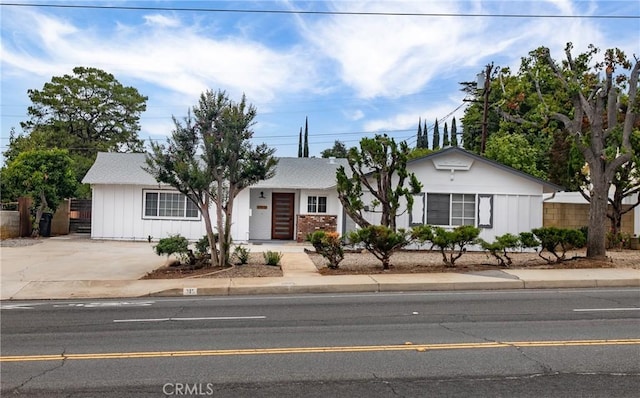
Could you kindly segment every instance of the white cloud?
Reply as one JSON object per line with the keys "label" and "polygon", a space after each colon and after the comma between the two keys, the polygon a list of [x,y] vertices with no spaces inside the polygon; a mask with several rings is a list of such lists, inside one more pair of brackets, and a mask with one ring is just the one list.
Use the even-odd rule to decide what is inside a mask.
{"label": "white cloud", "polygon": [[[149,97],[148,110],[143,114],[141,136],[168,134],[173,126],[169,116],[183,117],[205,89],[225,89],[234,99],[246,92],[248,100],[258,106],[261,123],[255,127],[261,136],[291,134],[293,138],[279,138],[296,143],[300,122],[308,114],[319,132],[351,133],[363,131],[415,130],[419,116],[429,124],[454,110],[463,98],[456,83],[471,79],[489,62],[517,69],[523,56],[538,46],[549,46],[556,58],[561,58],[566,41],[574,41],[576,53],[584,51],[590,42],[602,48],[621,47],[629,56],[640,53],[634,22],[566,18],[480,18],[319,15],[225,15],[223,19],[213,14],[115,12],[107,16],[88,10],[95,18],[73,19],[74,13],[61,10],[20,7],[3,7],[0,50],[3,103],[27,107],[26,89],[40,87],[53,76],[70,73],[74,66],[93,66],[111,72],[124,84],[133,86]],[[370,12],[560,14],[567,15],[601,13],[603,5],[612,10],[616,7],[607,3],[563,0],[533,1],[478,1],[411,1],[308,3],[285,2],[286,8],[329,9]],[[624,2],[615,2],[626,6],[620,12],[636,12]],[[617,34],[618,24],[625,26],[624,35]]]}
{"label": "white cloud", "polygon": [[[335,16],[303,26],[306,38],[315,45],[320,53],[338,64],[341,79],[363,98],[371,98],[380,96],[397,97],[418,91],[427,83],[453,67],[473,64],[476,60],[503,47],[499,41],[493,40],[491,46],[480,46],[486,21],[443,17],[365,16]],[[454,3],[438,2],[426,2],[360,3],[350,3],[350,11],[391,12],[455,13],[460,11]]]}
{"label": "white cloud", "polygon": [[360,120],[365,117],[365,115],[363,111],[359,109],[355,110],[347,110],[343,111],[344,116],[350,120],[355,121]]}
{"label": "white cloud", "polygon": [[177,27],[181,25],[180,20],[176,18],[170,18],[164,15],[156,14],[149,15],[143,16],[147,24],[162,27],[167,27],[172,28]]}
{"label": "white cloud", "polygon": [[33,25],[34,29],[20,31],[25,45],[22,49],[2,45],[3,69],[25,73],[51,76],[70,72],[74,66],[94,66],[113,73],[119,77],[127,77],[154,84],[165,89],[195,96],[207,89],[225,89],[234,95],[246,93],[252,102],[264,102],[269,101],[284,93],[307,89],[311,90],[315,71],[310,63],[305,62],[299,47],[281,50],[272,49],[259,42],[244,38],[222,37],[207,37],[196,27],[184,28],[180,26],[179,21],[162,16],[145,16],[146,27],[126,25],[121,21],[103,31],[93,28],[84,28],[55,17],[33,12],[19,13],[25,27]]}

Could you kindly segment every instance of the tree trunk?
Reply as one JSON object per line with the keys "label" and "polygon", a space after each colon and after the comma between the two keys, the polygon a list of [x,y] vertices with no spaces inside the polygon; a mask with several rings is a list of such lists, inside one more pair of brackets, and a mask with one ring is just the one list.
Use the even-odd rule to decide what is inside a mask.
{"label": "tree trunk", "polygon": [[36,210],[35,220],[35,224],[32,230],[32,237],[39,237],[40,235],[40,221],[45,210],[48,206],[48,203],[45,196],[44,192],[41,192],[40,199],[40,204]]}
{"label": "tree trunk", "polygon": [[227,267],[228,265],[226,257],[224,254],[223,246],[227,239],[226,232],[224,227],[225,219],[223,209],[224,198],[223,191],[223,187],[224,181],[217,181],[216,213],[217,217],[218,241],[221,245],[218,255],[218,259],[220,266]]}
{"label": "tree trunk", "polygon": [[231,231],[233,208],[234,201],[236,194],[234,188],[230,187],[229,192],[229,196],[227,204],[225,210],[225,221],[224,225],[225,233],[225,240],[221,242],[221,250],[223,258],[228,261],[230,257],[230,251],[232,240]]}
{"label": "tree trunk", "polygon": [[622,213],[621,208],[616,208],[615,204],[612,204],[613,210],[606,215],[610,221],[611,228],[610,229],[612,235],[615,236],[621,232]]}
{"label": "tree trunk", "polygon": [[604,172],[594,167],[591,170],[591,175],[592,189],[590,195],[589,227],[587,245],[587,257],[597,259],[602,259],[606,257],[606,234],[608,198],[608,193],[610,185],[606,180]]}
{"label": "tree trunk", "polygon": [[382,261],[383,266],[383,270],[389,270],[390,268],[390,256],[383,256]]}
{"label": "tree trunk", "polygon": [[201,213],[204,219],[206,231],[210,247],[211,264],[212,268],[218,266],[217,247],[212,224],[210,217],[209,206],[210,200],[207,198],[204,203],[201,207]]}

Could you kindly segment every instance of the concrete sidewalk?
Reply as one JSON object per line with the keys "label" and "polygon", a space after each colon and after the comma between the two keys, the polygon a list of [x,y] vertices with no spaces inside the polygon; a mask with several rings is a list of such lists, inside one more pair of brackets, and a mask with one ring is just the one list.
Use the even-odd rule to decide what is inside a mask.
{"label": "concrete sidewalk", "polygon": [[37,245],[18,247],[4,247],[0,248],[1,271],[0,300],[99,298],[123,298],[155,296],[326,293],[499,289],[605,287],[640,287],[640,269],[569,269],[547,270],[497,270],[469,273],[392,274],[321,276],[304,251],[305,246],[296,244],[284,245],[262,244],[250,245],[251,252],[270,250],[282,252],[283,277],[218,279],[214,278],[157,280],[138,280],[146,273],[164,264],[165,259],[154,254],[152,249],[153,243],[143,242],[97,241],[70,236],[45,239]]}

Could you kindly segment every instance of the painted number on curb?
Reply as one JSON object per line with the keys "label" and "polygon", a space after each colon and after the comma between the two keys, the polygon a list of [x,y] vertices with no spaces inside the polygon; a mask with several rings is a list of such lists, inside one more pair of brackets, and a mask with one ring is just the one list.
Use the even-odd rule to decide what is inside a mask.
{"label": "painted number on curb", "polygon": [[183,291],[183,295],[196,295],[198,294],[197,291],[199,289],[195,288],[184,288]]}

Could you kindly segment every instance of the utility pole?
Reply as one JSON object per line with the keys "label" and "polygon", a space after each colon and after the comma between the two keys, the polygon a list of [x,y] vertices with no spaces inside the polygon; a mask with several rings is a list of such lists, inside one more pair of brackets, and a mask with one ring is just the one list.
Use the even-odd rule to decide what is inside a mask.
{"label": "utility pole", "polygon": [[483,117],[482,126],[481,149],[481,155],[484,155],[485,151],[487,137],[488,119],[489,96],[491,89],[491,81],[490,77],[493,69],[493,63],[487,65],[484,73],[483,96]]}

